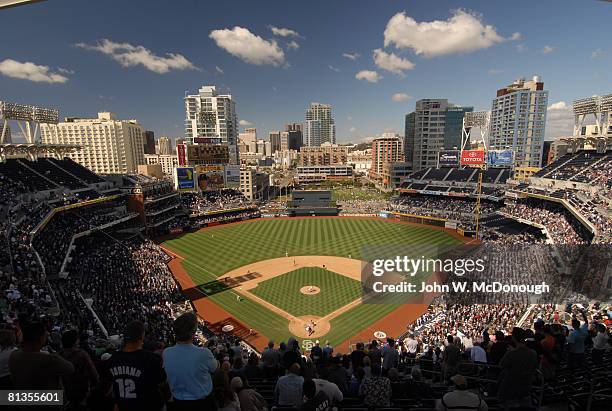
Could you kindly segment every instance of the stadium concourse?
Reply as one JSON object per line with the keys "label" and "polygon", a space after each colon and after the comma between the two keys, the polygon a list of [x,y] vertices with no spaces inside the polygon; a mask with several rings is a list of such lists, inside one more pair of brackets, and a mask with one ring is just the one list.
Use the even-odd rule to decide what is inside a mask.
{"label": "stadium concourse", "polygon": [[[0,379],[3,389],[62,389],[69,410],[113,410],[116,404],[131,410],[188,409],[217,410],[309,409],[326,402],[342,409],[431,410],[462,405],[462,409],[610,409],[612,389],[610,338],[611,314],[605,278],[585,278],[566,306],[520,303],[504,305],[452,304],[440,298],[417,320],[405,322],[405,334],[360,341],[350,353],[339,354],[323,340],[305,353],[291,335],[258,353],[238,335],[210,330],[205,311],[195,318],[191,301],[182,291],[168,267],[171,257],[150,239],[217,224],[261,217],[259,208],[234,191],[184,196],[173,191],[169,183],[139,176],[101,177],[68,159],[9,159],[0,166],[0,267],[3,292],[0,301],[3,326],[0,332]],[[611,243],[610,196],[612,189],[612,164],[609,153],[592,158],[592,153],[577,152],[562,158],[540,172],[530,184],[504,188],[506,196],[499,201],[499,187],[490,186],[490,201],[483,208],[482,237],[485,244],[546,243],[561,246],[582,244],[602,245]],[[451,220],[468,233],[474,224],[473,173],[429,171],[416,177],[427,183],[412,182],[384,208],[401,218],[428,221]],[[419,183],[429,191],[466,192],[464,199],[421,193]],[[357,204],[349,204],[355,214],[373,214],[371,204],[360,210]],[[502,172],[490,177],[492,185],[508,177]],[[137,399],[128,395],[137,389]]]}

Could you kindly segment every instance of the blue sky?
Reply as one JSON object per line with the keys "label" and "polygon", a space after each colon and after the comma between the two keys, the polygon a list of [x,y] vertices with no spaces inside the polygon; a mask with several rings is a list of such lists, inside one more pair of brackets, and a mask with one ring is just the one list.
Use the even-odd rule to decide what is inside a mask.
{"label": "blue sky", "polygon": [[[489,109],[496,90],[521,76],[541,75],[550,94],[548,137],[568,133],[573,122],[568,107],[575,98],[612,93],[612,3],[591,0],[435,1],[358,1],[354,0],[318,1],[115,1],[51,0],[0,11],[0,99],[60,108],[60,116],[93,116],[98,110],[116,111],[121,118],[135,118],[158,135],[182,136],[184,115],[183,94],[209,83],[231,90],[237,104],[238,119],[257,128],[261,137],[289,122],[303,121],[305,109],[312,100],[332,104],[339,142],[356,141],[387,131],[403,132],[405,114],[413,110],[418,98],[446,98],[457,104],[474,106],[476,110]],[[342,55],[346,53],[361,55],[353,60]]]}

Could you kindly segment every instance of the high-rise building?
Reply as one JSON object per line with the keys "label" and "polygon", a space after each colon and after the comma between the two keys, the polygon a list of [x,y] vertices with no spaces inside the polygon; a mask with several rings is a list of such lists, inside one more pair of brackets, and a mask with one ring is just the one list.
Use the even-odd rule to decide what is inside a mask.
{"label": "high-rise building", "polygon": [[172,143],[170,138],[169,137],[161,136],[155,143],[156,147],[155,148],[155,154],[167,155],[172,154]]}
{"label": "high-rise building", "polygon": [[76,162],[90,169],[96,173],[105,174],[115,174],[136,173],[138,165],[145,164],[144,157],[143,129],[136,120],[119,120],[114,113],[106,112],[99,112],[97,119],[66,118],[64,122],[56,124],[41,124],[41,143],[46,144],[68,144],[81,146],[81,149],[65,154]]}
{"label": "high-rise building", "polygon": [[236,165],[238,160],[237,151],[238,124],[235,106],[235,102],[230,94],[219,94],[214,86],[204,86],[199,89],[198,94],[188,95],[185,98],[185,109],[186,113],[185,122],[185,136],[189,144],[214,144],[218,143],[227,145],[229,150],[231,163]]}
{"label": "high-rise building", "polygon": [[332,107],[330,104],[324,104],[316,102],[312,102],[306,112],[306,120],[304,130],[305,138],[307,146],[319,146],[324,143],[336,144],[335,123],[331,113]]}
{"label": "high-rise building", "polygon": [[144,141],[144,150],[145,154],[155,154],[155,141],[154,132],[152,131],[144,131],[143,137]]}
{"label": "high-rise building", "polygon": [[386,163],[401,162],[404,160],[403,147],[403,142],[399,135],[392,133],[383,133],[381,137],[373,139],[372,144],[372,164],[370,170],[370,175],[375,178],[381,178],[383,174],[385,167],[388,167]]}
{"label": "high-rise building", "polygon": [[298,165],[301,166],[337,165],[342,164],[346,164],[348,159],[348,146],[343,146],[333,145],[329,143],[325,143],[320,146],[305,146],[301,147],[298,158]]}
{"label": "high-rise building", "polygon": [[497,90],[497,95],[492,104],[489,134],[489,148],[494,150],[499,149],[511,149],[514,151],[515,167],[540,167],[542,163],[543,142],[545,135],[545,129],[548,95],[548,91],[544,89],[544,84],[539,76],[535,76],[529,81],[522,78],[503,88]]}
{"label": "high-rise building", "polygon": [[415,126],[416,112],[411,112],[405,116],[405,123],[404,146],[404,156],[406,161],[412,162],[413,158],[414,149],[415,133]]}
{"label": "high-rise building", "polygon": [[276,151],[281,150],[281,132],[279,131],[273,131],[269,132],[269,140],[271,148],[271,154],[275,153]]}
{"label": "high-rise building", "polygon": [[463,118],[466,112],[473,111],[473,107],[463,107],[449,103],[447,99],[423,99],[416,102],[415,112],[406,115],[406,155],[411,154],[411,158],[407,156],[406,161],[412,161],[412,166],[415,171],[430,167],[436,167],[438,163],[438,154],[441,149],[449,149],[460,148]]}
{"label": "high-rise building", "polygon": [[145,154],[145,164],[150,165],[154,165],[158,164],[161,165],[162,173],[168,175],[172,175],[176,167],[178,167],[178,159],[177,154]]}
{"label": "high-rise building", "polygon": [[294,150],[299,151],[302,146],[304,145],[303,141],[302,124],[298,123],[289,123],[285,125],[285,131],[281,135],[281,150]]}

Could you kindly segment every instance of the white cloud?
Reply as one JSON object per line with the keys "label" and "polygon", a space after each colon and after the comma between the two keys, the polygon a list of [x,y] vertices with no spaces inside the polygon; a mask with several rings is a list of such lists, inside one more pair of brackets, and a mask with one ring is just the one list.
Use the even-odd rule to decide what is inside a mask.
{"label": "white cloud", "polygon": [[375,71],[365,70],[363,70],[358,72],[355,76],[356,79],[360,80],[364,80],[371,83],[377,83],[382,77]]}
{"label": "white cloud", "polygon": [[600,58],[604,56],[605,56],[606,53],[607,52],[600,48],[598,48],[591,53],[591,58],[594,59]]}
{"label": "white cloud", "polygon": [[300,48],[300,46],[296,41],[292,41],[287,44],[287,48],[292,50],[296,50]]}
{"label": "white cloud", "polygon": [[549,112],[551,110],[562,110],[568,109],[572,108],[568,106],[565,101],[560,101],[550,105],[548,108]]}
{"label": "white cloud", "polygon": [[331,65],[328,66],[330,70],[337,72],[340,72],[340,69]]}
{"label": "white cloud", "polygon": [[412,70],[415,66],[412,62],[407,59],[402,58],[398,56],[393,53],[388,53],[380,49],[375,49],[373,52],[373,58],[376,66],[380,68],[391,72],[398,75],[403,76],[404,74],[404,70]]}
{"label": "white cloud", "polygon": [[517,46],[516,44],[516,48],[518,52],[522,52],[527,50],[527,47],[526,46],[522,44],[518,44]]}
{"label": "white cloud", "polygon": [[573,113],[571,105],[567,105],[565,101],[560,101],[550,105],[547,110],[546,133],[546,138],[549,139],[565,136],[569,136],[573,134],[574,120]]}
{"label": "white cloud", "polygon": [[13,78],[27,80],[34,82],[57,83],[65,83],[69,78],[58,73],[52,72],[48,66],[40,65],[30,62],[21,62],[10,59],[6,59],[0,62],[0,74]]}
{"label": "white cloud", "polygon": [[70,75],[75,74],[75,71],[68,69],[60,67],[58,67],[58,71],[61,73]]}
{"label": "white cloud", "polygon": [[409,94],[402,92],[398,92],[400,93],[394,93],[391,98],[393,102],[402,102],[406,101],[412,97],[408,95]]}
{"label": "white cloud", "polygon": [[349,132],[354,133],[356,130],[357,129],[353,126],[349,128]]}
{"label": "white cloud", "polygon": [[343,53],[342,56],[346,58],[354,61],[355,60],[361,56],[359,53]]}
{"label": "white cloud", "polygon": [[279,28],[274,26],[270,26],[270,29],[274,35],[284,37],[301,37],[299,33],[297,31],[287,28]]}
{"label": "white cloud", "polygon": [[224,70],[218,66],[215,66],[215,71],[216,69],[217,73],[222,74],[224,74]]}
{"label": "white cloud", "polygon": [[556,48],[548,45],[547,45],[542,49],[542,53],[547,54],[552,53],[555,49]]}
{"label": "white cloud", "polygon": [[503,71],[503,70],[492,68],[494,69],[489,69],[488,72],[489,75],[498,75],[504,72]]}
{"label": "white cloud", "polygon": [[239,121],[239,125],[242,126],[247,127],[253,125],[253,123],[247,120],[242,119],[240,120]]}
{"label": "white cloud", "polygon": [[232,29],[221,29],[211,31],[209,37],[213,39],[219,47],[231,54],[250,64],[259,65],[267,65],[280,66],[285,64],[285,58],[283,50],[277,44],[274,40],[266,40],[252,33],[246,28],[236,26]]}
{"label": "white cloud", "polygon": [[426,57],[433,57],[457,53],[467,53],[490,47],[505,40],[497,31],[494,26],[484,24],[480,15],[463,10],[455,10],[450,18],[446,20],[437,20],[429,22],[418,22],[404,12],[395,14],[388,22],[384,32],[384,46],[394,45],[400,49],[406,48],[411,49],[418,55],[422,55]]}
{"label": "white cloud", "polygon": [[151,71],[160,74],[164,74],[172,70],[189,70],[198,69],[195,65],[182,55],[175,53],[166,53],[165,57],[159,56],[153,53],[148,49],[140,45],[135,45],[128,43],[119,43],[107,39],[103,39],[95,45],[91,45],[84,43],[77,43],[75,46],[83,49],[97,51],[109,56],[116,61],[123,67],[134,67],[140,65]]}
{"label": "white cloud", "polygon": [[509,40],[514,41],[522,40],[522,34],[520,32],[516,32],[512,34],[512,35],[509,39]]}

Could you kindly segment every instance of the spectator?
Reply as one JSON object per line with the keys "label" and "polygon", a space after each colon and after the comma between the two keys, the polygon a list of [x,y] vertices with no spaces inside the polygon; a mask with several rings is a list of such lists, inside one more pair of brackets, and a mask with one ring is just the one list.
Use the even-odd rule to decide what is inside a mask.
{"label": "spectator", "polygon": [[216,371],[213,378],[214,396],[216,403],[216,407],[218,411],[240,411],[240,405],[238,397],[235,391],[231,387],[227,370],[222,367]]}
{"label": "spectator", "polygon": [[316,383],[312,380],[305,380],[303,383],[303,393],[305,401],[300,408],[301,411],[331,411],[331,407],[332,403],[325,391],[321,390],[317,390]]}
{"label": "spectator", "polygon": [[472,361],[472,362],[480,364],[486,364],[487,362],[487,358],[486,351],[482,348],[481,343],[480,341],[475,341],[473,346],[470,350],[470,357]]}
{"label": "spectator", "polygon": [[[399,362],[399,354],[395,346],[395,341],[392,337],[387,339],[387,344],[381,351],[383,374],[384,376],[388,371],[389,369],[397,367]],[[374,371],[374,368],[371,370]]]}
{"label": "spectator", "polygon": [[17,349],[15,345],[16,341],[15,331],[8,329],[0,330],[0,390],[7,390],[13,388],[13,384],[11,380],[9,365],[9,360],[11,353]]}
{"label": "spectator", "polygon": [[278,375],[278,371],[280,366],[281,356],[280,352],[274,348],[274,342],[270,341],[267,346],[263,351],[261,356],[261,360],[263,364],[263,374],[265,378],[274,378]]}
{"label": "spectator", "polygon": [[568,362],[571,368],[578,368],[584,365],[585,355],[585,341],[588,334],[588,320],[584,312],[582,314],[584,318],[585,322],[582,324],[577,318],[573,318],[571,323],[573,329],[569,334],[567,341],[568,345]]}
{"label": "spectator", "polygon": [[352,368],[355,369],[362,367],[363,367],[363,360],[366,355],[364,351],[364,344],[360,342],[356,344],[356,349],[352,351],[350,355],[351,363]]}
{"label": "spectator", "polygon": [[347,375],[345,370],[341,365],[341,359],[339,356],[331,357],[330,365],[323,371],[323,377],[327,380],[337,385],[341,392],[345,394],[349,392],[347,380]]}
{"label": "spectator", "polygon": [[302,376],[300,376],[301,367],[298,363],[294,363],[289,366],[288,372],[286,375],[279,378],[274,390],[274,395],[275,403],[281,406],[286,406],[301,407],[303,400],[302,396],[303,392],[303,384],[304,380]]}
{"label": "spectator", "polygon": [[133,320],[126,325],[123,334],[124,344],[122,350],[114,353],[108,361],[108,373],[106,378],[112,382],[115,401],[119,411],[160,410],[164,408],[165,401],[169,399],[170,395],[166,378],[166,374],[162,366],[162,359],[159,355],[143,350],[145,327],[141,321]]}
{"label": "spectator", "polygon": [[596,330],[597,334],[593,339],[593,346],[591,354],[593,362],[597,365],[601,365],[602,363],[604,354],[607,349],[609,349],[609,339],[608,335],[606,331],[606,326],[599,322],[596,326]]}
{"label": "spectator", "polygon": [[267,410],[266,401],[262,396],[253,389],[246,386],[244,380],[239,377],[235,377],[230,381],[231,388],[238,396],[240,408],[241,411],[262,411]]}
{"label": "spectator", "polygon": [[525,332],[521,328],[515,327],[512,332],[512,338],[514,349],[509,350],[500,361],[501,373],[499,379],[498,396],[503,403],[509,408],[514,407],[531,407],[531,391],[532,385],[538,366],[538,359],[536,353],[525,345]]}
{"label": "spectator", "polygon": [[344,396],[340,389],[339,389],[337,385],[324,379],[315,378],[311,380],[316,384],[317,391],[323,391],[331,401],[331,405],[338,404],[344,400]]}
{"label": "spectator", "polygon": [[467,381],[464,376],[456,374],[449,379],[454,383],[455,390],[447,393],[441,399],[436,408],[439,411],[446,411],[450,410],[457,411],[487,411],[488,409],[486,402],[481,399],[478,395],[467,390],[468,386]]}
{"label": "spectator", "polygon": [[458,346],[454,344],[454,339],[452,335],[447,335],[447,344],[442,354],[442,369],[444,373],[444,381],[448,382],[451,376],[455,375],[457,372],[460,359],[461,352]]}
{"label": "spectator", "polygon": [[174,409],[178,411],[202,409],[214,409],[214,400],[212,396],[212,375],[218,367],[218,362],[208,348],[197,347],[193,343],[197,328],[197,318],[194,313],[190,312],[181,315],[175,320],[173,326],[177,345],[164,349],[163,354],[164,367],[168,378],[169,385],[174,399]]}
{"label": "spectator", "polygon": [[64,377],[74,372],[74,368],[73,364],[57,355],[53,355],[43,351],[42,349],[47,339],[48,334],[42,322],[38,321],[28,322],[23,323],[21,327],[23,342],[22,348],[14,351],[10,354],[9,361],[9,368],[12,380],[16,389],[21,390],[58,390],[62,389],[61,381],[60,377]]}
{"label": "spectator", "polygon": [[98,382],[99,378],[98,373],[89,355],[83,350],[78,347],[79,332],[75,330],[68,330],[63,333],[62,338],[62,342],[63,350],[59,353],[62,357],[73,364],[75,372],[62,378],[65,388],[66,400],[73,404],[82,404],[87,397],[89,392]]}
{"label": "spectator", "polygon": [[392,392],[390,380],[388,378],[381,375],[381,370],[377,368],[372,368],[372,377],[363,379],[360,389],[360,395],[363,399],[365,404],[369,407],[386,407],[390,406],[390,400]]}

